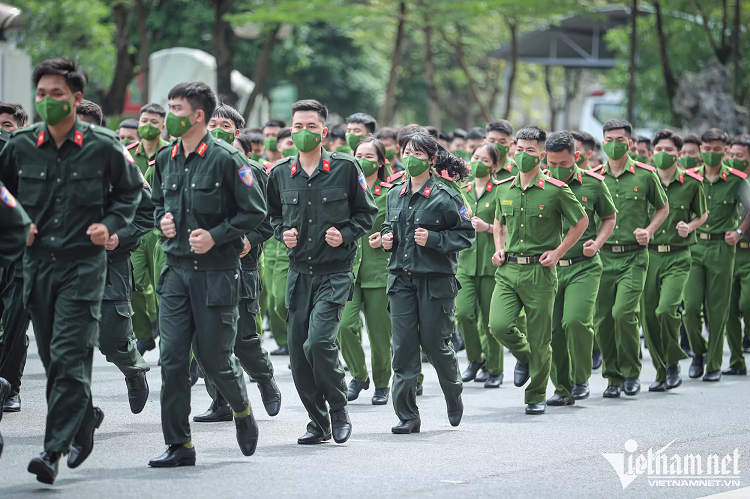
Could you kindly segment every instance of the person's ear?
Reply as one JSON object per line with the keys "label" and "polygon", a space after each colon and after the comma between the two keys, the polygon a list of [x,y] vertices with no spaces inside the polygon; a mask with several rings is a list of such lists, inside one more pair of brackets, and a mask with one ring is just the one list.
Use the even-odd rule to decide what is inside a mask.
{"label": "person's ear", "polygon": [[577,162],[580,158],[580,152],[578,151],[576,151],[575,156],[575,161]]}
{"label": "person's ear", "polygon": [[540,162],[544,159],[546,155],[546,151],[542,151],[540,155],[539,154]]}
{"label": "person's ear", "polygon": [[234,137],[235,139],[238,138],[240,134],[240,130],[238,129],[236,129],[234,133]]}
{"label": "person's ear", "polygon": [[328,134],[328,127],[324,127],[324,128],[322,132],[322,138],[326,138]]}
{"label": "person's ear", "polygon": [[83,95],[82,92],[77,92],[74,94],[73,107],[78,107],[81,103],[83,99]]}

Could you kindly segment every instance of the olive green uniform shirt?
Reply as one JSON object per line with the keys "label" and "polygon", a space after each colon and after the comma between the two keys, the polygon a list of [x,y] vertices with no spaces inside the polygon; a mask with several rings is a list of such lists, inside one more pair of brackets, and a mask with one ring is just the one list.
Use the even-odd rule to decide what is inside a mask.
{"label": "olive green uniform shirt", "polygon": [[13,134],[0,155],[0,174],[7,187],[24,207],[38,231],[34,243],[27,253],[31,257],[39,256],[90,255],[104,250],[104,246],[94,245],[86,233],[89,226],[96,223],[103,223],[112,235],[128,226],[132,221],[143,190],[143,184],[130,154],[119,141],[115,133],[105,128],[77,120],[69,134],[58,149],[45,124],[39,123],[20,130]]}
{"label": "olive green uniform shirt", "polygon": [[650,222],[650,207],[660,208],[667,203],[667,197],[659,179],[653,167],[645,168],[628,159],[624,169],[620,176],[616,177],[611,173],[608,163],[593,171],[605,177],[605,182],[609,190],[618,213],[616,226],[606,244],[621,245],[638,244],[634,231],[638,228],[646,228]]}
{"label": "olive green uniform shirt", "polygon": [[504,180],[505,178],[514,177],[518,175],[519,171],[517,166],[515,162],[508,156],[506,156],[506,159],[502,167],[497,170],[494,174],[494,178],[497,180]]}
{"label": "olive green uniform shirt", "polygon": [[360,239],[361,262],[358,271],[354,273],[358,283],[362,288],[384,288],[387,286],[388,274],[386,270],[388,265],[389,255],[379,248],[371,248],[369,242],[369,237],[381,231],[382,225],[385,219],[387,195],[392,184],[377,179],[371,190],[373,197],[378,208],[378,213],[372,228],[369,232]]}
{"label": "olive green uniform shirt", "polygon": [[715,234],[735,230],[739,227],[740,207],[741,197],[743,190],[748,188],[747,176],[742,172],[722,164],[718,178],[712,182],[705,178],[705,166],[694,168],[692,171],[704,177],[703,185],[706,198],[706,206],[708,214],[707,222],[698,228],[698,232]]}
{"label": "olive green uniform shirt", "polygon": [[25,211],[1,181],[0,183],[0,277],[2,274],[2,269],[10,266],[21,257],[26,246],[31,221]]}
{"label": "olive green uniform shirt", "polygon": [[[697,243],[696,231],[691,232],[686,238],[680,236],[676,227],[679,222],[690,223],[695,217],[700,218],[707,210],[702,178],[698,174],[686,172],[678,167],[669,185],[662,184],[669,202],[669,215],[662,225],[656,232],[652,239],[652,244],[678,246],[688,246]],[[652,207],[650,211],[652,216],[654,211]]]}
{"label": "olive green uniform shirt", "polygon": [[[381,234],[393,233],[393,245],[388,270],[427,274],[455,275],[458,267],[458,252],[470,248],[476,236],[463,198],[454,190],[437,180],[432,174],[427,181],[417,193],[411,193],[410,178],[395,185],[387,195],[386,217]],[[413,238],[416,228],[424,228],[429,232],[425,246],[417,245]]]}
{"label": "olive green uniform shirt", "polygon": [[155,159],[156,155],[160,149],[170,144],[169,142],[159,137],[159,140],[156,152],[150,157],[148,157],[142,142],[143,141],[136,143],[135,147],[129,149],[136,163],[141,171],[146,177],[147,180],[150,184],[153,180],[153,169],[155,165]]}
{"label": "olive green uniform shirt", "polygon": [[[260,225],[254,230],[245,234],[251,246],[250,250],[241,260],[242,268],[246,270],[257,270],[261,254],[265,247],[265,243],[269,238],[273,236],[273,229],[270,223],[270,220],[267,216]],[[260,184],[264,199],[267,191],[268,177],[265,167],[255,165],[255,163],[251,163],[250,166],[253,170],[254,179]]]}
{"label": "olive green uniform shirt", "polygon": [[[494,276],[496,268],[491,261],[492,256],[495,252],[493,234],[486,232],[476,232],[476,237],[472,247],[461,252],[459,258],[459,266],[463,275],[472,276]],[[475,182],[471,182],[463,187],[465,195],[473,214],[489,224],[493,225],[496,202],[496,196],[500,189],[496,181],[490,180],[485,187],[478,199],[476,193]]]}
{"label": "olive green uniform shirt", "polygon": [[[239,255],[244,248],[242,236],[255,230],[262,224],[266,216],[266,206],[261,182],[256,181],[255,174],[261,166],[247,158],[229,144],[206,133],[197,148],[186,159],[181,139],[169,147],[162,148],[156,155],[152,198],[155,206],[155,222],[158,227],[167,212],[173,215],[177,235],[161,244],[169,262],[170,258],[185,259],[195,262],[194,270],[228,270],[240,267]],[[190,233],[199,228],[209,231],[215,244],[207,253],[200,255],[192,253],[189,242]]]}
{"label": "olive green uniform shirt", "polygon": [[[589,221],[588,226],[581,237],[563,258],[570,259],[583,256],[583,246],[587,240],[596,240],[599,228],[595,222],[595,214],[600,218],[608,217],[616,213],[616,209],[613,200],[602,176],[592,172],[583,170],[576,165],[572,178],[567,184],[587,214]],[[572,226],[566,218],[563,223],[563,234],[567,232]]]}

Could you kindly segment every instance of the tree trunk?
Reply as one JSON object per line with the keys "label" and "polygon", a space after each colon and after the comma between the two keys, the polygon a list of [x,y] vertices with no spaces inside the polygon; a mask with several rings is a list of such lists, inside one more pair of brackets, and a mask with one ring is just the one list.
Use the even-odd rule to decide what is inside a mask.
{"label": "tree trunk", "polygon": [[214,11],[215,15],[214,19],[213,36],[213,54],[216,60],[217,93],[220,99],[225,103],[229,105],[234,106],[238,97],[231,87],[231,74],[234,68],[234,56],[236,48],[236,39],[229,22],[223,17],[231,11],[234,0],[213,0]]}
{"label": "tree trunk", "polygon": [[406,2],[402,0],[399,4],[399,10],[398,23],[394,48],[392,53],[391,66],[389,77],[387,85],[385,98],[378,115],[378,122],[383,126],[387,126],[392,120],[395,108],[395,98],[398,82],[398,71],[401,65],[403,46],[405,35],[406,9]]}
{"label": "tree trunk", "polygon": [[136,0],[136,18],[140,48],[140,68],[142,85],[141,92],[141,101],[144,105],[150,103],[149,89],[150,67],[149,63],[150,47],[150,33],[147,28],[146,20],[147,16],[147,11],[144,5],[144,0]]}
{"label": "tree trunk", "polygon": [[519,55],[518,54],[517,25],[514,21],[508,21],[508,26],[510,31],[511,41],[511,70],[507,87],[505,109],[504,119],[508,120],[511,112],[512,98],[514,86],[517,73],[517,67]]}
{"label": "tree trunk", "polygon": [[471,97],[480,109],[482,116],[486,122],[492,121],[492,112],[482,98],[479,88],[472,74],[473,69],[469,64],[466,58],[462,41],[462,30],[459,24],[456,25],[457,34],[457,38],[456,42],[452,42],[448,37],[445,32],[441,30],[441,33],[446,42],[452,46],[454,50],[459,63],[466,77]]}
{"label": "tree trunk", "polygon": [[265,91],[265,86],[273,53],[275,46],[278,34],[281,28],[280,23],[272,26],[264,43],[260,57],[253,74],[253,81],[255,85],[251,94],[248,99],[243,114],[248,123],[256,100],[259,95]]}
{"label": "tree trunk", "polygon": [[674,112],[673,100],[677,92],[678,84],[671,68],[666,38],[663,27],[663,20],[660,1],[653,0],[653,4],[656,18],[656,25],[658,40],[663,72],[665,80],[665,89],[669,102],[670,110],[674,119],[678,119]]}
{"label": "tree trunk", "polygon": [[441,122],[439,100],[434,78],[434,62],[432,50],[432,28],[429,23],[429,19],[425,18],[424,34],[425,40],[425,65],[424,69],[425,75],[425,80],[428,97],[428,118],[429,124],[439,129],[441,128]]}
{"label": "tree trunk", "polygon": [[104,116],[121,114],[124,106],[127,89],[134,76],[135,61],[129,50],[129,34],[132,17],[132,8],[122,4],[116,4],[112,9],[116,28],[115,37],[116,63],[112,83],[110,89],[102,95],[101,106]]}
{"label": "tree trunk", "polygon": [[[717,45],[708,23],[708,17],[699,0],[692,0],[695,6],[702,19],[702,24],[709,40],[711,46],[717,58],[722,65],[726,65],[731,55],[731,47],[727,47],[725,41],[725,37],[722,31],[721,45]],[[726,15],[726,3],[724,3],[724,15]],[[722,26],[722,30],[726,28],[725,22]]]}
{"label": "tree trunk", "polygon": [[741,59],[740,55],[741,23],[741,0],[735,0],[735,2],[733,36],[733,55],[734,69],[732,94],[735,102],[739,102],[740,70],[740,65]]}
{"label": "tree trunk", "polygon": [[556,122],[558,110],[558,107],[552,86],[551,77],[551,67],[548,65],[544,65],[544,79],[545,87],[548,93],[549,105],[550,118],[548,130],[552,131],[556,130]]}
{"label": "tree trunk", "polygon": [[628,91],[627,116],[628,121],[635,127],[635,97],[636,87],[637,53],[637,28],[638,6],[638,0],[632,0],[631,11],[631,31],[630,48],[631,54],[630,63]]}

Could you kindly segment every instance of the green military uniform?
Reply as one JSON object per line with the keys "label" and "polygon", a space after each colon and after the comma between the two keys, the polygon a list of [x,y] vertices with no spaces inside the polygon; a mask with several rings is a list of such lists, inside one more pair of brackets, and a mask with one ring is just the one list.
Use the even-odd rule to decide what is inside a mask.
{"label": "green military uniform", "polygon": [[[708,219],[698,230],[698,242],[692,249],[692,265],[684,294],[685,311],[683,313],[683,320],[690,343],[691,348],[696,355],[706,355],[706,373],[720,371],[723,357],[724,333],[731,300],[731,286],[733,277],[736,248],[725,243],[725,232],[736,230],[739,225],[739,213],[741,191],[747,188],[746,174],[722,164],[718,178],[712,182],[705,177],[704,166],[692,170],[704,177],[704,188],[707,201]],[[701,312],[704,312],[709,333],[708,341],[702,336],[703,322]]]}
{"label": "green military uniform", "polygon": [[[28,239],[29,229],[31,221],[22,206],[20,206],[15,198],[0,180],[0,274],[19,260],[23,254]],[[0,147],[4,146],[4,142],[0,142]],[[6,136],[3,132],[0,136]]]}
{"label": "green military uniform", "polygon": [[493,177],[497,180],[503,180],[510,177],[514,177],[518,175],[519,171],[517,166],[515,162],[507,155],[504,164],[493,173]]}
{"label": "green military uniform", "polygon": [[[241,260],[241,285],[236,339],[234,345],[234,354],[239,360],[244,370],[260,385],[265,385],[273,379],[274,370],[267,353],[261,346],[260,328],[257,327],[256,318],[259,312],[260,292],[262,286],[259,271],[259,261],[264,249],[264,243],[273,235],[273,229],[267,217],[258,228],[246,234],[252,248]],[[207,380],[206,388],[214,403],[214,408],[228,404],[223,396],[218,393],[214,384]],[[268,176],[263,168],[255,168],[253,163],[253,173],[255,181],[261,184],[265,194]]]}
{"label": "green military uniform", "polygon": [[151,369],[137,350],[136,338],[133,331],[131,296],[133,295],[134,268],[130,260],[131,254],[140,246],[143,236],[152,232],[154,225],[154,209],[151,199],[150,185],[146,181],[139,169],[137,173],[142,180],[142,195],[133,222],[123,229],[117,232],[119,243],[112,251],[107,251],[108,274],[102,301],[99,342],[100,350],[110,362],[119,368],[126,378],[132,378]]}
{"label": "green military uniform", "polygon": [[[323,151],[318,167],[309,175],[304,171],[297,156],[283,159],[271,170],[268,188],[269,213],[277,241],[283,241],[283,233],[293,228],[298,231],[298,246],[286,250],[290,264],[286,292],[286,305],[289,311],[288,319],[289,351],[293,377],[299,395],[311,420],[307,431],[317,435],[330,434],[329,410],[336,411],[345,408],[347,400],[344,372],[338,358],[339,350],[336,340],[341,316],[346,302],[351,298],[354,280],[352,266],[357,250],[359,238],[370,230],[377,215],[377,208],[356,160],[347,154]],[[326,230],[337,227],[344,243],[334,248],[325,241]]]}
{"label": "green military uniform", "polygon": [[[158,274],[154,275],[154,266],[155,250],[159,236],[158,230],[153,230],[143,236],[141,243],[131,255],[135,288],[132,294],[132,306],[133,312],[132,317],[133,329],[137,339],[147,340],[153,337],[154,326],[157,321],[157,299],[154,289]],[[145,176],[149,169],[155,164],[155,155],[148,157],[142,142],[138,142],[127,147],[131,152],[136,164]],[[169,145],[168,141],[159,137],[157,151],[163,147]]]}
{"label": "green military uniform", "polygon": [[679,235],[676,225],[680,222],[688,223],[696,217],[700,218],[706,211],[706,201],[703,189],[702,177],[693,173],[687,173],[678,167],[671,182],[667,185],[662,184],[668,199],[670,209],[668,217],[653,237],[648,246],[649,260],[641,306],[641,321],[647,346],[657,373],[656,381],[666,382],[666,366],[678,364],[680,360],[687,358],[679,343],[679,332],[681,317],[678,311],[691,268],[691,246],[695,245],[697,240],[695,231],[684,238]]}
{"label": "green military uniform", "polygon": [[23,301],[30,311],[40,357],[47,373],[47,420],[44,449],[49,452],[67,453],[79,429],[89,428],[95,419],[90,386],[94,346],[97,340],[102,296],[104,292],[106,271],[105,248],[92,243],[86,231],[93,223],[103,223],[113,235],[131,223],[143,188],[136,169],[127,162],[133,160],[111,130],[77,120],[59,149],[43,122],[15,132],[0,155],[0,174],[11,192],[15,193],[38,229],[33,245],[27,249],[24,259],[24,286]]}
{"label": "green military uniform", "polygon": [[[468,361],[482,362],[484,357],[487,361],[487,369],[491,375],[503,374],[503,352],[499,341],[489,333],[490,304],[494,287],[495,268],[492,262],[492,256],[495,252],[493,234],[486,232],[476,233],[476,238],[471,248],[460,252],[457,278],[462,286],[456,298],[456,320],[465,342]],[[469,201],[468,206],[474,215],[491,225],[494,221],[496,198],[499,189],[495,181],[489,180],[478,198],[473,181],[464,187],[465,194]]]}
{"label": "green military uniform", "polygon": [[[489,320],[491,333],[511,352],[520,364],[528,364],[531,381],[525,390],[525,404],[537,404],[545,401],[551,365],[551,343],[553,310],[557,286],[557,269],[541,266],[537,261],[544,252],[556,249],[562,242],[564,219],[575,225],[586,213],[568,186],[555,179],[548,178],[540,170],[527,189],[522,190],[520,174],[511,181],[507,190],[498,195],[495,217],[507,228],[505,252],[507,261],[496,270]],[[522,307],[526,310],[528,334],[524,336],[517,326],[517,320]]]}
{"label": "green military uniform", "polygon": [[594,170],[604,176],[618,213],[617,223],[601,254],[603,269],[595,311],[595,332],[601,349],[603,361],[603,376],[608,379],[610,385],[622,386],[625,379],[638,379],[641,371],[640,353],[640,335],[638,323],[639,305],[645,282],[650,254],[637,242],[634,232],[637,228],[646,228],[650,222],[651,207],[660,208],[667,203],[667,198],[654,168],[643,164],[636,164],[629,158],[622,173],[618,178],[611,173],[608,163]]}
{"label": "green military uniform", "polygon": [[364,312],[367,330],[370,341],[373,378],[376,388],[389,388],[392,366],[391,335],[391,323],[386,292],[388,255],[379,248],[371,248],[369,244],[369,236],[380,232],[385,217],[387,193],[393,184],[377,180],[370,190],[378,207],[378,214],[371,230],[360,239],[358,252],[361,252],[361,258],[355,259],[354,269],[355,283],[351,301],[345,305],[339,330],[339,341],[343,357],[353,377],[362,380],[369,379],[362,343],[360,311]]}
{"label": "green military uniform", "polygon": [[[737,246],[734,264],[734,272],[731,299],[726,327],[726,336],[730,351],[730,366],[740,370],[746,369],[746,363],[744,358],[742,341],[743,335],[743,329],[742,318],[750,322],[750,237],[744,234]],[[742,215],[747,212],[743,208]]]}
{"label": "green military uniform", "polygon": [[[475,236],[468,212],[461,196],[432,175],[418,192],[412,192],[410,179],[395,185],[387,196],[386,217],[381,234],[393,233],[393,245],[388,267],[387,291],[391,314],[393,341],[393,405],[398,418],[402,421],[418,419],[419,414],[416,402],[416,390],[421,369],[420,346],[436,370],[445,399],[449,404],[457,402],[463,389],[456,356],[449,342],[455,330],[455,302],[460,286],[455,276],[458,269],[458,252],[471,247]],[[416,228],[427,229],[428,235],[425,247],[413,241]]]}
{"label": "green military uniform", "polygon": [[286,284],[289,271],[289,258],[284,244],[273,238],[268,240],[263,252],[265,269],[265,285],[267,292],[267,308],[269,316],[269,325],[275,341],[280,346],[286,345],[288,341],[286,320],[288,311],[285,302]]}
{"label": "green military uniform", "polygon": [[[552,365],[550,377],[555,387],[555,393],[568,398],[574,385],[581,385],[587,382],[591,375],[594,334],[593,321],[595,304],[602,272],[602,264],[599,254],[589,258],[583,254],[583,245],[590,240],[596,240],[599,228],[595,222],[595,215],[600,218],[609,217],[616,213],[616,209],[603,177],[595,173],[583,170],[576,166],[570,179],[567,184],[587,214],[589,222],[588,227],[579,240],[563,257],[558,263],[557,271],[558,285],[554,306],[552,336]],[[571,226],[566,218],[563,225],[563,232],[567,233]]]}
{"label": "green military uniform", "polygon": [[[244,247],[242,236],[255,230],[264,222],[266,212],[262,183],[255,180],[254,169],[247,165],[253,163],[229,144],[206,133],[198,147],[186,158],[181,140],[157,152],[154,176],[153,195],[156,222],[158,226],[167,212],[173,215],[177,235],[163,242],[162,248],[167,257],[157,290],[161,297],[159,319],[161,340],[162,402],[162,428],[167,446],[191,442],[188,418],[190,411],[190,382],[189,371],[191,347],[206,377],[226,398],[235,414],[244,414],[250,408],[240,362],[232,354],[237,333],[238,309],[242,286],[239,256]],[[208,230],[215,244],[206,254],[196,254],[190,249],[189,238],[192,231],[200,228]]]}

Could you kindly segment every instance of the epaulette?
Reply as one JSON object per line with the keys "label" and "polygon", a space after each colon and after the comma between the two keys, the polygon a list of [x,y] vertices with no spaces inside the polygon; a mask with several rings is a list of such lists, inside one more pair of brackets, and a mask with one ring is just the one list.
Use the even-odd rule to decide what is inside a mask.
{"label": "epaulette", "polygon": [[605,177],[596,173],[592,171],[594,170],[586,170],[585,173],[586,174],[600,181],[604,181]]}
{"label": "epaulette", "polygon": [[655,167],[652,166],[641,162],[634,162],[636,165],[637,166],[643,169],[645,169],[652,172],[655,171]]}
{"label": "epaulette", "polygon": [[559,180],[553,177],[547,177],[546,181],[560,188],[564,187],[565,186],[565,182]]}
{"label": "epaulette", "polygon": [[604,167],[604,165],[599,165],[599,166],[586,171],[596,172],[594,173],[599,173],[599,170],[602,170]]}
{"label": "epaulette", "polygon": [[359,165],[357,160],[352,155],[344,153],[338,152],[334,152],[332,153],[331,154],[331,161],[336,160],[345,160],[358,166]]}
{"label": "epaulette", "polygon": [[699,174],[692,169],[688,170],[685,170],[685,174],[701,182],[703,182],[704,178]]}
{"label": "epaulette", "polygon": [[468,193],[470,192],[472,187],[472,183],[471,182],[461,187],[462,189],[465,188],[466,188],[466,192]]}
{"label": "epaulette", "polygon": [[494,180],[493,182],[497,185],[499,185],[515,179],[515,176],[510,176],[500,180]]}
{"label": "epaulette", "polygon": [[405,173],[403,170],[392,175],[387,178],[387,182],[392,183],[399,179],[403,177]]}
{"label": "epaulette", "polygon": [[15,132],[13,134],[17,134],[19,135],[25,133],[29,133],[33,132],[37,133],[43,130],[44,124],[45,123],[41,122],[36,124],[28,126],[24,128],[19,129]]}
{"label": "epaulette", "polygon": [[393,187],[393,184],[381,181],[381,183],[379,185],[381,186],[389,189]]}
{"label": "epaulette", "polygon": [[119,138],[117,134],[113,131],[105,127],[99,126],[90,123],[89,128],[90,130],[96,133],[117,139],[119,144]]}
{"label": "epaulette", "polygon": [[746,179],[748,175],[743,172],[734,168],[729,168],[729,172],[743,179]]}
{"label": "epaulette", "polygon": [[242,153],[229,143],[228,144],[225,140],[217,139],[214,141],[216,145],[229,152],[235,153],[236,152],[239,154],[244,158],[245,157]]}
{"label": "epaulette", "polygon": [[136,142],[132,143],[127,146],[124,147],[128,150],[129,150],[133,148],[138,146],[141,143],[139,142]]}
{"label": "epaulette", "polygon": [[689,172],[693,172],[693,173],[697,172],[697,171],[699,167],[694,167],[692,168],[687,169],[684,171]]}

